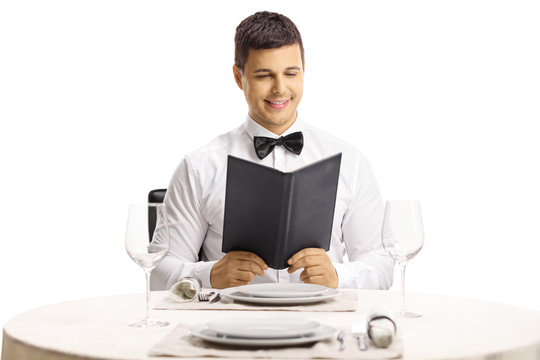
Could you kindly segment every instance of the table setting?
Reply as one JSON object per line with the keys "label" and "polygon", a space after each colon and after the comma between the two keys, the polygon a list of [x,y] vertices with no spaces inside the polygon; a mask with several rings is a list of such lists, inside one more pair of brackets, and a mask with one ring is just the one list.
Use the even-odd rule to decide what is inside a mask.
{"label": "table setting", "polygon": [[[310,284],[291,284],[285,283],[248,285],[218,290],[210,289],[201,289],[188,301],[179,299],[174,293],[175,289],[187,280],[182,280],[171,288],[168,296],[155,305],[153,309],[166,310],[224,310],[267,311],[326,311],[349,312],[357,310],[358,297],[356,292],[349,289],[331,289],[318,285],[307,287],[311,289],[317,288],[320,292],[309,291],[304,294],[291,292],[287,297],[287,291],[296,290],[301,291],[303,285]],[[265,288],[276,292],[270,296],[264,296],[245,293]]]}
{"label": "table setting", "polygon": [[[253,351],[261,357],[310,357],[311,353],[320,358],[373,358],[376,351],[378,358],[396,358],[402,355],[402,344],[399,338],[396,323],[388,310],[371,311],[367,317],[361,318],[356,317],[349,328],[336,328],[310,319],[270,315],[251,317],[238,317],[198,324],[194,326],[178,325],[149,351],[150,356],[192,356],[253,357]],[[210,310],[324,312],[356,312],[358,305],[357,292],[351,289],[334,289],[315,284],[295,283],[274,283],[252,284],[222,289],[203,289],[200,279],[185,277],[171,287],[167,297],[152,308],[159,310]],[[151,271],[164,256],[169,248],[169,236],[165,204],[141,204],[130,206],[126,236],[126,249],[129,255],[145,271],[147,287],[147,313],[143,320],[132,322],[129,326],[148,328],[169,326],[169,321],[150,317],[150,301],[149,280]],[[153,211],[162,220],[158,225],[165,228],[160,238],[153,237],[152,233],[148,233],[153,245],[152,250],[147,239],[147,229],[141,225],[143,219],[147,218],[149,211]],[[389,253],[399,260],[399,248],[395,246],[395,232],[390,241],[383,236],[383,244]],[[377,319],[391,322],[391,328],[376,325]],[[423,232],[415,238],[423,242]],[[391,221],[387,215],[384,222]]]}
{"label": "table setting", "polygon": [[233,317],[221,320],[204,323],[194,326],[178,325],[149,351],[149,356],[204,357],[243,358],[324,358],[347,359],[392,359],[401,357],[403,350],[402,340],[398,335],[385,347],[376,346],[368,338],[364,340],[368,346],[361,348],[362,343],[359,339],[362,334],[353,333],[354,328],[346,329],[338,329],[313,320],[280,316],[264,317]]}
{"label": "table setting", "polygon": [[[372,312],[365,321],[353,322],[351,329],[339,329],[307,318],[292,317],[273,314],[269,311],[357,311],[358,298],[355,291],[331,289],[320,285],[306,284],[278,283],[247,285],[219,290],[201,289],[199,284],[191,278],[187,278],[172,286],[168,295],[154,308],[171,310],[194,309],[245,310],[265,310],[265,316],[240,316],[211,321],[193,326],[178,325],[149,351],[149,356],[178,356],[182,357],[215,356],[220,357],[309,358],[314,356],[320,358],[398,358],[402,352],[402,342],[397,336],[397,327],[390,314],[382,310]],[[387,319],[391,325],[385,324],[377,326],[382,319]]]}
{"label": "table setting", "polygon": [[[349,289],[338,290],[319,285],[298,283],[275,283],[247,285],[225,289],[204,289],[194,278],[185,278],[171,287],[168,294],[153,308],[165,310],[212,310],[265,311],[265,315],[231,317],[190,326],[179,324],[149,351],[149,356],[168,356],[189,357],[210,356],[230,358],[254,357],[275,358],[358,358],[362,359],[379,358],[399,358],[402,352],[402,342],[398,335],[396,323],[388,311],[382,310],[371,312],[366,319],[354,322],[350,329],[338,328],[307,318],[283,316],[283,312],[295,311],[296,312],[350,312],[357,311],[358,299],[356,291]],[[390,322],[385,324],[380,322],[385,319]],[[282,312],[278,314],[270,312]]]}

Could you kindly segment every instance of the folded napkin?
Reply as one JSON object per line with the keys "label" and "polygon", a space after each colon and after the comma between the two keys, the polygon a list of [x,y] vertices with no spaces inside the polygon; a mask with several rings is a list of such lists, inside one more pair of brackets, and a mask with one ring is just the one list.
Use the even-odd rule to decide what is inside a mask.
{"label": "folded napkin", "polygon": [[252,310],[259,311],[263,310],[276,311],[309,311],[332,312],[355,311],[358,305],[358,296],[356,290],[346,289],[339,289],[340,294],[334,298],[315,303],[302,305],[269,305],[253,304],[245,302],[235,302],[223,296],[219,302],[213,303],[196,301],[184,303],[180,303],[173,300],[168,296],[164,298],[161,302],[154,306],[154,309],[165,310]]}
{"label": "folded napkin", "polygon": [[148,356],[204,357],[241,358],[275,358],[284,359],[315,358],[322,359],[326,358],[343,359],[392,359],[401,357],[403,347],[400,337],[396,338],[388,348],[382,349],[370,346],[367,351],[359,351],[355,340],[349,331],[345,337],[346,347],[344,351],[339,351],[340,344],[337,339],[337,335],[325,340],[310,344],[285,347],[276,347],[264,348],[220,345],[205,341],[188,334],[189,325],[179,325],[149,351]]}

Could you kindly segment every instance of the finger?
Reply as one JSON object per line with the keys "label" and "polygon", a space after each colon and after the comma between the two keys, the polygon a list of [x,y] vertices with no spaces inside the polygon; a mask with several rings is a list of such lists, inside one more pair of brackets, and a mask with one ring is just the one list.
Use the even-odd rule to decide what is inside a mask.
{"label": "finger", "polygon": [[330,269],[324,266],[321,268],[316,268],[311,271],[309,270],[302,276],[300,278],[304,283],[317,284],[326,286],[330,288],[337,288],[339,285],[339,280],[337,272],[334,268]]}
{"label": "finger", "polygon": [[310,284],[315,284],[327,286],[327,280],[324,276],[318,275],[316,276],[311,276],[302,281],[305,283]]}
{"label": "finger", "polygon": [[306,263],[306,258],[304,257],[302,258],[301,258],[292,264],[288,269],[288,273],[293,273],[305,267]]}
{"label": "finger", "polygon": [[302,260],[296,262],[287,269],[288,273],[291,274],[303,268],[304,266],[304,261]]}
{"label": "finger", "polygon": [[314,267],[308,267],[304,269],[300,275],[299,280],[303,281],[308,278],[314,276],[323,276],[325,275],[325,271],[324,267],[320,266],[316,266]]}
{"label": "finger", "polygon": [[236,280],[235,282],[235,286],[242,286],[250,284],[250,281],[244,281]]}
{"label": "finger", "polygon": [[324,249],[318,248],[305,248],[296,253],[290,258],[289,258],[287,262],[290,266],[291,265],[295,263],[302,258],[306,256],[318,255],[325,252]]}
{"label": "finger", "polygon": [[231,280],[227,287],[233,287],[247,285],[249,284],[249,281],[246,281],[234,279],[232,280]]}
{"label": "finger", "polygon": [[251,282],[255,277],[256,276],[253,272],[247,271],[236,271],[233,276],[233,278],[234,280]]}
{"label": "finger", "polygon": [[257,255],[251,252],[245,251],[232,251],[227,254],[231,254],[235,259],[239,259],[253,262],[259,266],[263,271],[267,269],[268,269],[268,265],[264,262],[264,260]]}
{"label": "finger", "polygon": [[250,272],[260,276],[264,276],[264,271],[260,268],[258,264],[251,261],[242,260],[240,261],[235,262],[235,268],[238,270]]}
{"label": "finger", "polygon": [[319,256],[315,256],[309,255],[311,256],[306,256],[302,258],[297,261],[291,266],[289,268],[288,273],[292,273],[296,271],[301,268],[312,267],[314,266],[318,266],[323,264],[325,260],[323,257]]}

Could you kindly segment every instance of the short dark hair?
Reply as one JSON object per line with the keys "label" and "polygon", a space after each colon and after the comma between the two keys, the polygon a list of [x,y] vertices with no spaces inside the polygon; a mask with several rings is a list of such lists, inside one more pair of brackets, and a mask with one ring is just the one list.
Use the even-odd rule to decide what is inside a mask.
{"label": "short dark hair", "polygon": [[302,63],[304,64],[304,50],[301,36],[295,24],[287,17],[281,14],[266,11],[262,11],[254,14],[243,20],[236,28],[235,41],[235,64],[242,72],[248,57],[249,49],[270,49],[277,48],[288,45],[298,44],[301,52]]}

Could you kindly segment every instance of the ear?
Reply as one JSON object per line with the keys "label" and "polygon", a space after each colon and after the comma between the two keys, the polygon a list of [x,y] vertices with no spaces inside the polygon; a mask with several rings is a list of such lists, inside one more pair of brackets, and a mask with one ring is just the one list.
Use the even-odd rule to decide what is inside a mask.
{"label": "ear", "polygon": [[242,81],[242,71],[236,65],[233,65],[233,72],[234,78],[238,86],[241,90],[243,90]]}

